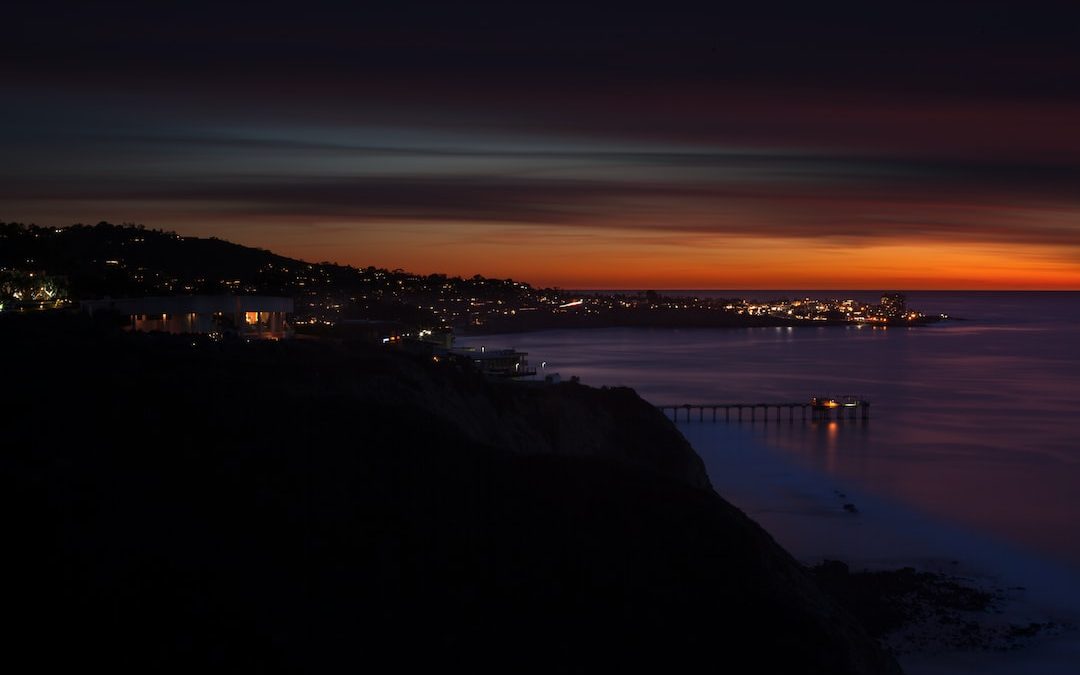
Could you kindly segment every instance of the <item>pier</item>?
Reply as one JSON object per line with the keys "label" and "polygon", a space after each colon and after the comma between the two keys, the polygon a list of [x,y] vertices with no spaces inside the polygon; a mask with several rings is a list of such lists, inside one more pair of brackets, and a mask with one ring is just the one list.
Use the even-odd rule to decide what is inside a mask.
{"label": "pier", "polygon": [[[696,404],[668,405],[658,405],[657,408],[667,416],[670,410],[670,419],[675,422],[680,421],[680,416],[686,421],[732,422],[782,421],[786,420],[790,422],[801,421],[853,420],[862,421],[869,420],[870,408],[869,401],[854,397],[832,398],[822,399],[815,397],[809,402]],[[681,416],[679,411],[684,411],[685,415]]]}

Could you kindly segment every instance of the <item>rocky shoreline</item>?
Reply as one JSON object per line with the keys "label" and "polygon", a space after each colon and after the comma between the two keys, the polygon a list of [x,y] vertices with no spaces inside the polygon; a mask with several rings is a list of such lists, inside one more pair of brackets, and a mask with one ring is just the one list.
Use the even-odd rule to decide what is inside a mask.
{"label": "rocky shoreline", "polygon": [[852,572],[844,562],[828,560],[810,569],[819,585],[857,618],[872,636],[880,640],[892,654],[899,657],[914,654],[929,656],[966,651],[1002,652],[1023,649],[1037,641],[1075,630],[1076,626],[1051,620],[1018,623],[1009,618],[1007,604],[1026,589],[1019,587],[986,586],[969,577],[917,570],[911,567],[889,570],[861,570]]}

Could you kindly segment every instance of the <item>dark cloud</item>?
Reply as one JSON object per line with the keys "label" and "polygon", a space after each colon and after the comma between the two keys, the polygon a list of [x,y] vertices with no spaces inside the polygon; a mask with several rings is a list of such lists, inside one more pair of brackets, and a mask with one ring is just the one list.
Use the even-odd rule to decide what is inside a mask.
{"label": "dark cloud", "polygon": [[423,221],[464,229],[480,223],[599,228],[608,232],[714,234],[870,243],[885,241],[955,241],[1080,246],[1074,214],[1080,213],[1080,5],[1070,2],[988,2],[833,3],[763,2],[740,5],[545,3],[203,3],[33,3],[8,10],[0,53],[0,79],[10,102],[0,109],[0,207],[8,216],[32,220],[83,212],[110,219],[110,207],[175,224],[184,218],[288,221],[298,228],[331,221],[362,229],[366,224]]}
{"label": "dark cloud", "polygon": [[[1074,194],[1080,171],[1069,166],[1025,178],[1032,191],[1025,195],[1015,191],[1023,167],[954,167],[953,172],[902,164],[907,180],[875,176],[855,166],[845,175],[816,170],[817,182],[782,182],[783,174],[767,182],[756,178],[711,182],[658,182],[508,177],[504,176],[314,177],[287,179],[256,176],[217,182],[164,178],[134,178],[82,180],[70,183],[58,180],[7,181],[0,189],[0,201],[140,203],[149,211],[178,209],[222,219],[232,213],[248,219],[259,214],[296,219],[297,223],[336,220],[355,223],[434,222],[446,224],[522,224],[571,227],[826,240],[832,238],[855,242],[891,241],[967,241],[1080,246],[1080,223],[1065,224],[1053,214]],[[993,193],[992,185],[1014,190],[1010,193]],[[1047,218],[1031,218],[1041,211]]]}
{"label": "dark cloud", "polygon": [[281,82],[301,74],[324,84],[389,82],[438,75],[459,85],[473,79],[488,84],[524,79],[552,82],[693,82],[698,84],[743,83],[772,86],[809,85],[949,92],[989,92],[1020,96],[1077,97],[1073,79],[1080,54],[1080,8],[1069,2],[1004,2],[810,3],[789,1],[753,3],[515,3],[287,3],[36,3],[7,12],[9,31],[0,52],[11,70],[72,79],[72,68],[106,79],[148,78],[229,80],[242,77]]}

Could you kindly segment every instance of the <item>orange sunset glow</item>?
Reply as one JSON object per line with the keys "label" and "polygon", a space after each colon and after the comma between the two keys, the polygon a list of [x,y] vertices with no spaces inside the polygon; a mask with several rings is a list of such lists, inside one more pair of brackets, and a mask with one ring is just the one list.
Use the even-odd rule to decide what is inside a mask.
{"label": "orange sunset glow", "polygon": [[[271,250],[310,261],[330,261],[362,267],[372,265],[415,272],[520,279],[536,285],[576,289],[763,289],[874,289],[890,287],[918,290],[960,289],[1066,290],[1080,288],[1080,263],[1063,247],[1035,243],[965,242],[842,241],[721,235],[673,231],[662,235],[605,228],[550,228],[541,226],[489,225],[454,228],[446,224],[403,224],[390,227],[313,227],[299,237],[284,234]],[[189,234],[214,237],[221,232],[212,228],[189,228]],[[251,245],[265,245],[264,241],[252,238]]]}
{"label": "orange sunset glow", "polygon": [[403,254],[389,242],[363,246],[364,256],[341,259],[339,246],[304,245],[277,249],[286,254],[312,260],[335,260],[361,266],[372,260],[384,262],[384,266],[424,273],[438,272],[461,276],[479,273],[490,277],[524,279],[535,285],[583,289],[682,289],[699,288],[754,289],[762,288],[817,289],[825,288],[868,289],[895,287],[914,289],[973,289],[1060,290],[1080,288],[1080,267],[1054,258],[1054,249],[1031,245],[1019,251],[990,246],[984,248],[941,244],[923,246],[898,245],[849,250],[824,248],[802,241],[780,242],[747,239],[716,241],[691,247],[593,243],[536,243],[530,247],[535,258],[527,261],[513,260],[520,250],[517,245],[493,243],[479,247],[468,243],[444,244],[433,251],[423,247]]}

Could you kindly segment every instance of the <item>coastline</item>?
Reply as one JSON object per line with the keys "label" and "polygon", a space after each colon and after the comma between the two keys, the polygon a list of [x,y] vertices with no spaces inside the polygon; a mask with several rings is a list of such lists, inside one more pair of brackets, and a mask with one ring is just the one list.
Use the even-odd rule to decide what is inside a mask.
{"label": "coastline", "polygon": [[[1061,565],[967,529],[941,522],[902,504],[866,492],[835,478],[801,466],[737,426],[680,421],[676,426],[703,459],[716,491],[756,521],[802,564],[810,566],[837,559],[856,571],[893,571],[908,567],[958,581],[966,586],[999,597],[991,612],[966,616],[985,635],[1006,635],[1037,623],[1041,628],[1013,644],[999,639],[961,649],[948,647],[965,627],[935,624],[910,626],[915,631],[935,633],[923,646],[896,655],[907,675],[936,675],[940,673],[1035,673],[1055,675],[1074,672],[1080,650],[1080,574]],[[843,510],[844,503],[858,507],[854,513]]]}
{"label": "coastline", "polygon": [[[652,403],[788,401],[819,392],[857,394],[873,403],[873,420],[868,426],[814,427],[771,425],[768,442],[784,448],[793,459],[930,512],[1080,569],[1080,547],[1073,538],[1060,536],[1080,515],[1080,503],[1073,497],[1080,470],[1075,462],[1076,430],[1065,421],[1080,399],[1073,385],[1080,369],[1071,351],[1080,326],[1048,320],[1071,307],[1067,298],[1034,306],[1026,295],[1002,305],[995,299],[972,306],[977,320],[920,330],[800,330],[764,327],[730,330],[656,328],[548,331],[461,339],[464,346],[510,347],[527,354],[545,375],[579,376],[585,384],[632,387]],[[1027,304],[1028,314],[1014,321],[1003,321],[1004,312]],[[955,297],[944,310],[959,309],[968,299]]]}
{"label": "coastline", "polygon": [[[1063,443],[1062,436],[1016,436],[1046,418],[1027,409],[1002,414],[1000,407],[1015,405],[1011,389],[992,386],[1010,377],[1022,387],[1034,381],[1069,384],[1068,370],[1061,370],[1062,359],[1071,359],[1068,344],[1074,325],[1055,323],[1060,304],[1032,304],[1030,294],[989,294],[973,305],[969,296],[947,298],[934,309],[971,312],[974,319],[928,331],[828,331],[759,330],[720,331],[649,328],[601,331],[556,330],[482,338],[487,345],[510,345],[546,360],[549,372],[581,376],[584,384],[630,385],[652,402],[715,400],[726,391],[753,391],[755,399],[777,400],[787,392],[857,381],[860,366],[875,381],[905,381],[913,366],[920,390],[879,389],[875,402],[887,399],[907,407],[870,424],[879,434],[857,433],[860,445],[845,448],[832,433],[815,435],[821,443],[801,448],[767,444],[780,439],[739,438],[723,448],[725,458],[732,459],[732,450],[762,464],[717,466],[708,444],[694,433],[714,434],[724,426],[680,422],[677,427],[706,462],[715,490],[751,516],[801,562],[812,566],[826,559],[844,560],[853,570],[894,570],[907,567],[959,578],[967,585],[1004,596],[985,621],[1023,639],[966,651],[941,649],[903,655],[900,662],[911,675],[955,673],[1072,673],[1080,659],[1080,571],[1060,546],[1031,546],[1030,538],[986,534],[985,521],[971,523],[971,482],[956,484],[963,468],[979,471],[981,457],[993,468],[1049,461],[1036,451],[1039,442]],[[869,460],[889,469],[909,461],[946,468],[938,495],[957,504],[954,508],[902,498],[898,493],[856,487],[889,483],[859,481],[860,471],[841,471]],[[937,385],[958,374],[963,377],[957,413],[966,414],[977,404],[995,412],[949,427],[941,413],[911,415],[914,405],[953,391]],[[1069,510],[1058,508],[1038,521],[1039,532],[1061,532]],[[926,431],[922,436],[896,435],[900,419]],[[1008,432],[980,436],[973,423]],[[949,371],[949,363],[975,364],[974,370]],[[853,370],[829,370],[838,357]],[[1005,501],[1004,509],[1029,509],[1028,504]],[[1042,626],[1032,635],[1022,635],[1032,623]],[[842,510],[845,503],[855,504],[857,515]],[[462,341],[479,345],[479,339],[468,335]],[[1027,350],[1029,341],[1040,345],[1037,352]],[[906,476],[933,477],[920,470]]]}
{"label": "coastline", "polygon": [[507,335],[562,330],[579,330],[625,328],[661,329],[729,328],[733,329],[756,328],[811,328],[834,327],[879,329],[886,328],[909,328],[933,326],[950,321],[964,321],[965,319],[954,317],[925,316],[912,320],[899,319],[872,323],[861,323],[836,319],[815,320],[765,316],[755,316],[745,317],[718,312],[681,311],[677,312],[637,312],[632,315],[621,316],[614,312],[606,316],[590,315],[572,315],[546,316],[524,319],[517,317],[503,321],[492,321],[482,326],[463,326],[459,337],[469,338],[496,335]]}
{"label": "coastline", "polygon": [[[1015,591],[997,622],[1007,628],[1049,623],[1070,628],[1069,634],[1041,634],[1025,648],[1004,653],[915,652],[903,656],[909,675],[949,672],[1066,672],[1076,662],[1075,613],[1080,586],[1052,567],[959,528],[949,527],[830,477],[802,468],[734,426],[686,423],[676,426],[629,388],[567,384],[526,388],[383,348],[309,343],[221,344],[189,342],[189,338],[119,334],[79,319],[56,316],[43,323],[41,335],[9,336],[58,355],[49,368],[87,374],[72,381],[108,392],[109,409],[75,411],[78,429],[92,429],[96,453],[75,452],[62,428],[43,447],[59,456],[48,481],[87,481],[91,501],[98,485],[120,486],[141,514],[149,504],[167,512],[183,498],[163,500],[141,487],[146,476],[155,477],[171,498],[214,475],[224,511],[248,518],[237,488],[284,512],[307,507],[305,484],[293,484],[296,471],[325,484],[330,501],[302,517],[303,521],[358,508],[355,498],[370,491],[336,483],[390,476],[404,483],[358,513],[401,509],[432,569],[496,569],[503,581],[522,592],[514,609],[547,603],[548,591],[539,592],[565,562],[587,565],[588,590],[605,589],[613,570],[623,569],[628,589],[667,609],[670,597],[697,599],[709,588],[718,602],[744,590],[743,578],[763,572],[770,610],[753,598],[724,617],[730,634],[769,640],[774,622],[796,610],[830,639],[857,647],[845,657],[842,648],[822,657],[845,659],[860,672],[881,657],[860,628],[811,583],[798,562],[843,559],[854,568],[891,569],[909,565],[957,576],[993,590]],[[138,440],[209,397],[229,414],[184,416],[186,431],[175,447],[159,443],[149,455]],[[192,444],[229,428],[240,403],[242,419],[251,421],[298,411],[310,422],[306,427],[228,432],[221,444]],[[73,525],[70,530],[87,563],[75,567],[92,575],[121,557],[97,546],[100,539]],[[272,381],[283,390],[236,401],[232,382]],[[124,417],[125,429],[136,423],[136,433],[107,437],[101,421],[121,408],[138,414]],[[27,362],[13,370],[30,392],[50,381]],[[664,639],[698,643],[707,627],[687,622]],[[119,549],[129,536],[109,518],[97,528]],[[174,403],[161,409],[142,407],[146,387]],[[152,542],[161,551],[181,550],[166,527]],[[646,569],[636,561],[645,522],[651,532]],[[455,504],[474,523],[458,533],[459,518],[447,516],[446,505]],[[218,552],[201,539],[203,527],[187,528],[197,551]],[[359,456],[350,442],[357,427],[369,438]],[[717,565],[734,556],[749,558],[724,574]],[[497,544],[477,557],[470,538]],[[160,364],[148,380],[143,361],[152,354]],[[64,502],[52,514],[67,520],[76,512]],[[258,552],[245,543],[231,552],[243,558]],[[218,519],[222,510],[209,507],[193,516]],[[280,529],[255,518],[273,542]],[[655,583],[656,578],[678,578],[685,589]],[[215,468],[220,452],[229,457],[225,474]],[[358,456],[377,470],[355,471]],[[397,529],[388,528],[387,544],[401,541]],[[88,330],[80,341],[69,329],[77,324]],[[582,530],[581,515],[591,511],[597,516]],[[449,550],[429,549],[430,541],[449,543]],[[520,563],[541,564],[523,577]],[[385,572],[393,579],[398,565],[391,559]],[[565,561],[556,554],[564,545],[571,554]],[[212,557],[197,563],[216,570]],[[429,591],[453,588],[438,582]],[[192,431],[192,420],[209,426]]]}
{"label": "coastline", "polygon": [[[450,364],[380,346],[308,342],[217,342],[184,336],[121,333],[115,326],[75,315],[4,318],[3,342],[14,353],[51,354],[50,360],[20,359],[9,370],[17,420],[3,464],[25,513],[13,534],[18,589],[11,603],[21,622],[14,642],[43,662],[106,659],[120,652],[139,666],[338,668],[383,656],[422,670],[466,661],[473,672],[587,672],[645,667],[691,670],[720,652],[736,663],[753,661],[769,672],[871,675],[901,673],[894,659],[759,526],[711,489],[702,460],[662,414],[631,390],[572,383],[527,388],[488,379],[468,364]],[[51,409],[40,405],[62,374],[77,401],[58,425]]]}

